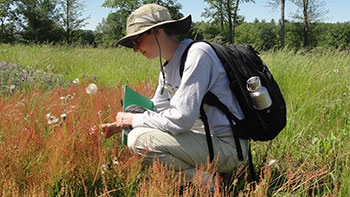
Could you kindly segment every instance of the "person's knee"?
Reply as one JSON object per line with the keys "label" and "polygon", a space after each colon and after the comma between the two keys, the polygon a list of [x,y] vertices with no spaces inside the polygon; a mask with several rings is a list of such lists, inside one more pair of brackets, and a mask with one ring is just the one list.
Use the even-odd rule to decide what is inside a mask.
{"label": "person's knee", "polygon": [[149,142],[152,137],[152,133],[150,129],[146,128],[135,128],[130,132],[128,136],[127,145],[132,151],[136,153],[136,148],[140,149],[140,148],[144,149],[148,149],[150,145],[150,142]]}
{"label": "person's knee", "polygon": [[128,135],[127,140],[127,146],[128,146],[130,150],[134,150],[138,140],[140,133],[141,135],[141,130],[137,128],[136,128],[132,130],[131,131]]}

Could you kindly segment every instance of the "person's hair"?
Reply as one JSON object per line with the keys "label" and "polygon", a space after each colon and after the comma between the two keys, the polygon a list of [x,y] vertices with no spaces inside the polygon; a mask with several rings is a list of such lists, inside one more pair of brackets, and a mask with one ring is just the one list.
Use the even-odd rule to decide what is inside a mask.
{"label": "person's hair", "polygon": [[162,28],[166,34],[172,36],[172,35],[176,35],[174,28],[171,24],[166,24],[159,27]]}

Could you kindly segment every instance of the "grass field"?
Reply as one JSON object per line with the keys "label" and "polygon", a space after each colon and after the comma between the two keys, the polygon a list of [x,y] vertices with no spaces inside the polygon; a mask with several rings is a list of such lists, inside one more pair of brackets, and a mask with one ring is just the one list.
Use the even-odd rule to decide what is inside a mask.
{"label": "grass field", "polygon": [[[45,46],[0,45],[0,78],[1,82],[0,105],[0,195],[5,196],[67,196],[146,196],[179,195],[181,177],[175,176],[174,170],[167,170],[157,162],[150,166],[141,166],[142,159],[130,154],[126,147],[121,144],[119,134],[105,141],[98,136],[89,134],[90,128],[98,123],[113,121],[116,114],[121,108],[121,84],[129,84],[140,93],[151,97],[155,89],[159,71],[159,64],[157,60],[151,61],[126,49],[74,48],[59,46]],[[350,53],[346,51],[333,51],[320,49],[309,51],[296,51],[287,50],[262,53],[261,57],[269,67],[283,92],[287,105],[287,126],[271,144],[260,142],[252,142],[254,165],[259,170],[260,182],[255,188],[251,187],[249,180],[245,174],[246,168],[238,169],[233,183],[225,188],[215,190],[215,195],[266,196],[328,196],[346,196],[350,194],[350,123]],[[195,182],[182,190],[184,196],[196,194],[207,195],[209,189]],[[99,91],[91,96],[84,91],[88,83],[97,83]],[[262,163],[265,157],[267,163]]]}

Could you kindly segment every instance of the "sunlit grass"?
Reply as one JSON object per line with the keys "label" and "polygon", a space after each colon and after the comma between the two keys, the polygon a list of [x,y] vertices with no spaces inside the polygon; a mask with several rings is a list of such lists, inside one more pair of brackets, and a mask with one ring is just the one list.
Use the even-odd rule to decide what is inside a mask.
{"label": "sunlit grass", "polygon": [[[184,195],[208,195],[208,189],[195,182],[184,187],[180,187],[181,178],[157,162],[153,166],[142,167],[142,159],[129,153],[125,146],[121,145],[120,133],[103,143],[97,135],[89,135],[90,128],[98,122],[112,122],[121,107],[121,84],[128,83],[139,92],[149,97],[153,94],[159,71],[158,61],[150,61],[140,56],[134,56],[131,50],[117,49],[73,48],[57,46],[42,46],[0,45],[0,62],[15,63],[22,67],[30,66],[35,70],[45,69],[49,65],[53,72],[69,82],[79,77],[81,82],[64,87],[43,88],[39,86],[15,90],[12,94],[0,94],[0,167],[0,193],[4,196],[13,196],[26,195],[30,196],[55,195],[96,196],[100,195],[123,196],[147,195],[152,196],[178,195],[181,189]],[[287,126],[269,147],[267,142],[252,142],[254,164],[260,176],[261,181],[255,188],[250,187],[245,168],[237,170],[235,180],[225,188],[215,191],[217,195],[232,194],[232,195],[271,196],[346,195],[350,193],[349,181],[350,175],[349,157],[350,141],[350,108],[350,54],[346,51],[336,51],[320,50],[295,52],[287,49],[283,51],[268,52],[260,55],[269,67],[283,92],[287,105]],[[98,92],[90,96],[84,91],[88,84],[92,82],[98,84]],[[57,122],[49,124],[47,117],[48,113],[57,118]],[[268,149],[266,163],[262,162]],[[61,119],[61,114],[66,114],[65,120]]]}
{"label": "sunlit grass", "polygon": [[35,45],[26,46],[22,45],[8,45],[0,44],[0,60],[9,63],[15,63],[25,67],[29,66],[38,69],[49,68],[58,74],[64,75],[67,80],[72,81],[77,78],[88,77],[92,78],[94,75],[98,79],[101,85],[125,83],[135,83],[146,80],[150,80],[156,82],[158,78],[159,65],[159,61],[153,61],[147,60],[140,54],[134,55],[131,49],[121,48],[76,48],[65,46]]}

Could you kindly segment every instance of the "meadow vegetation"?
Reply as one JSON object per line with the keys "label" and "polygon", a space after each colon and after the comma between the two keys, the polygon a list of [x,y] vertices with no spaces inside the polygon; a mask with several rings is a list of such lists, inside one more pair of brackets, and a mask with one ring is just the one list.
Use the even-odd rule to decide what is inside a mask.
{"label": "meadow vegetation", "polygon": [[[129,150],[121,144],[120,134],[106,140],[97,135],[91,135],[90,128],[98,123],[113,121],[116,114],[121,109],[121,84],[129,84],[137,91],[149,97],[154,93],[159,71],[159,64],[157,60],[151,61],[122,48],[74,48],[62,46],[36,45],[29,46],[19,45],[0,45],[0,70],[1,89],[0,98],[0,195],[5,196],[67,196],[150,196],[179,195],[180,190],[184,196],[207,195],[210,189],[194,181],[184,187],[180,186],[182,178],[156,161],[152,166],[142,166],[142,158],[130,154]],[[311,195],[322,196],[345,196],[350,193],[350,141],[350,108],[350,52],[320,49],[296,51],[285,49],[281,51],[262,52],[261,57],[269,67],[284,94],[287,105],[287,126],[271,144],[264,142],[252,142],[253,159],[260,178],[259,183],[253,187],[246,166],[238,169],[231,183],[222,188],[215,188],[214,195],[266,196],[295,195],[307,196]],[[96,83],[99,91],[91,96],[85,90],[89,83]],[[208,166],[201,166],[202,170],[207,170]]]}

